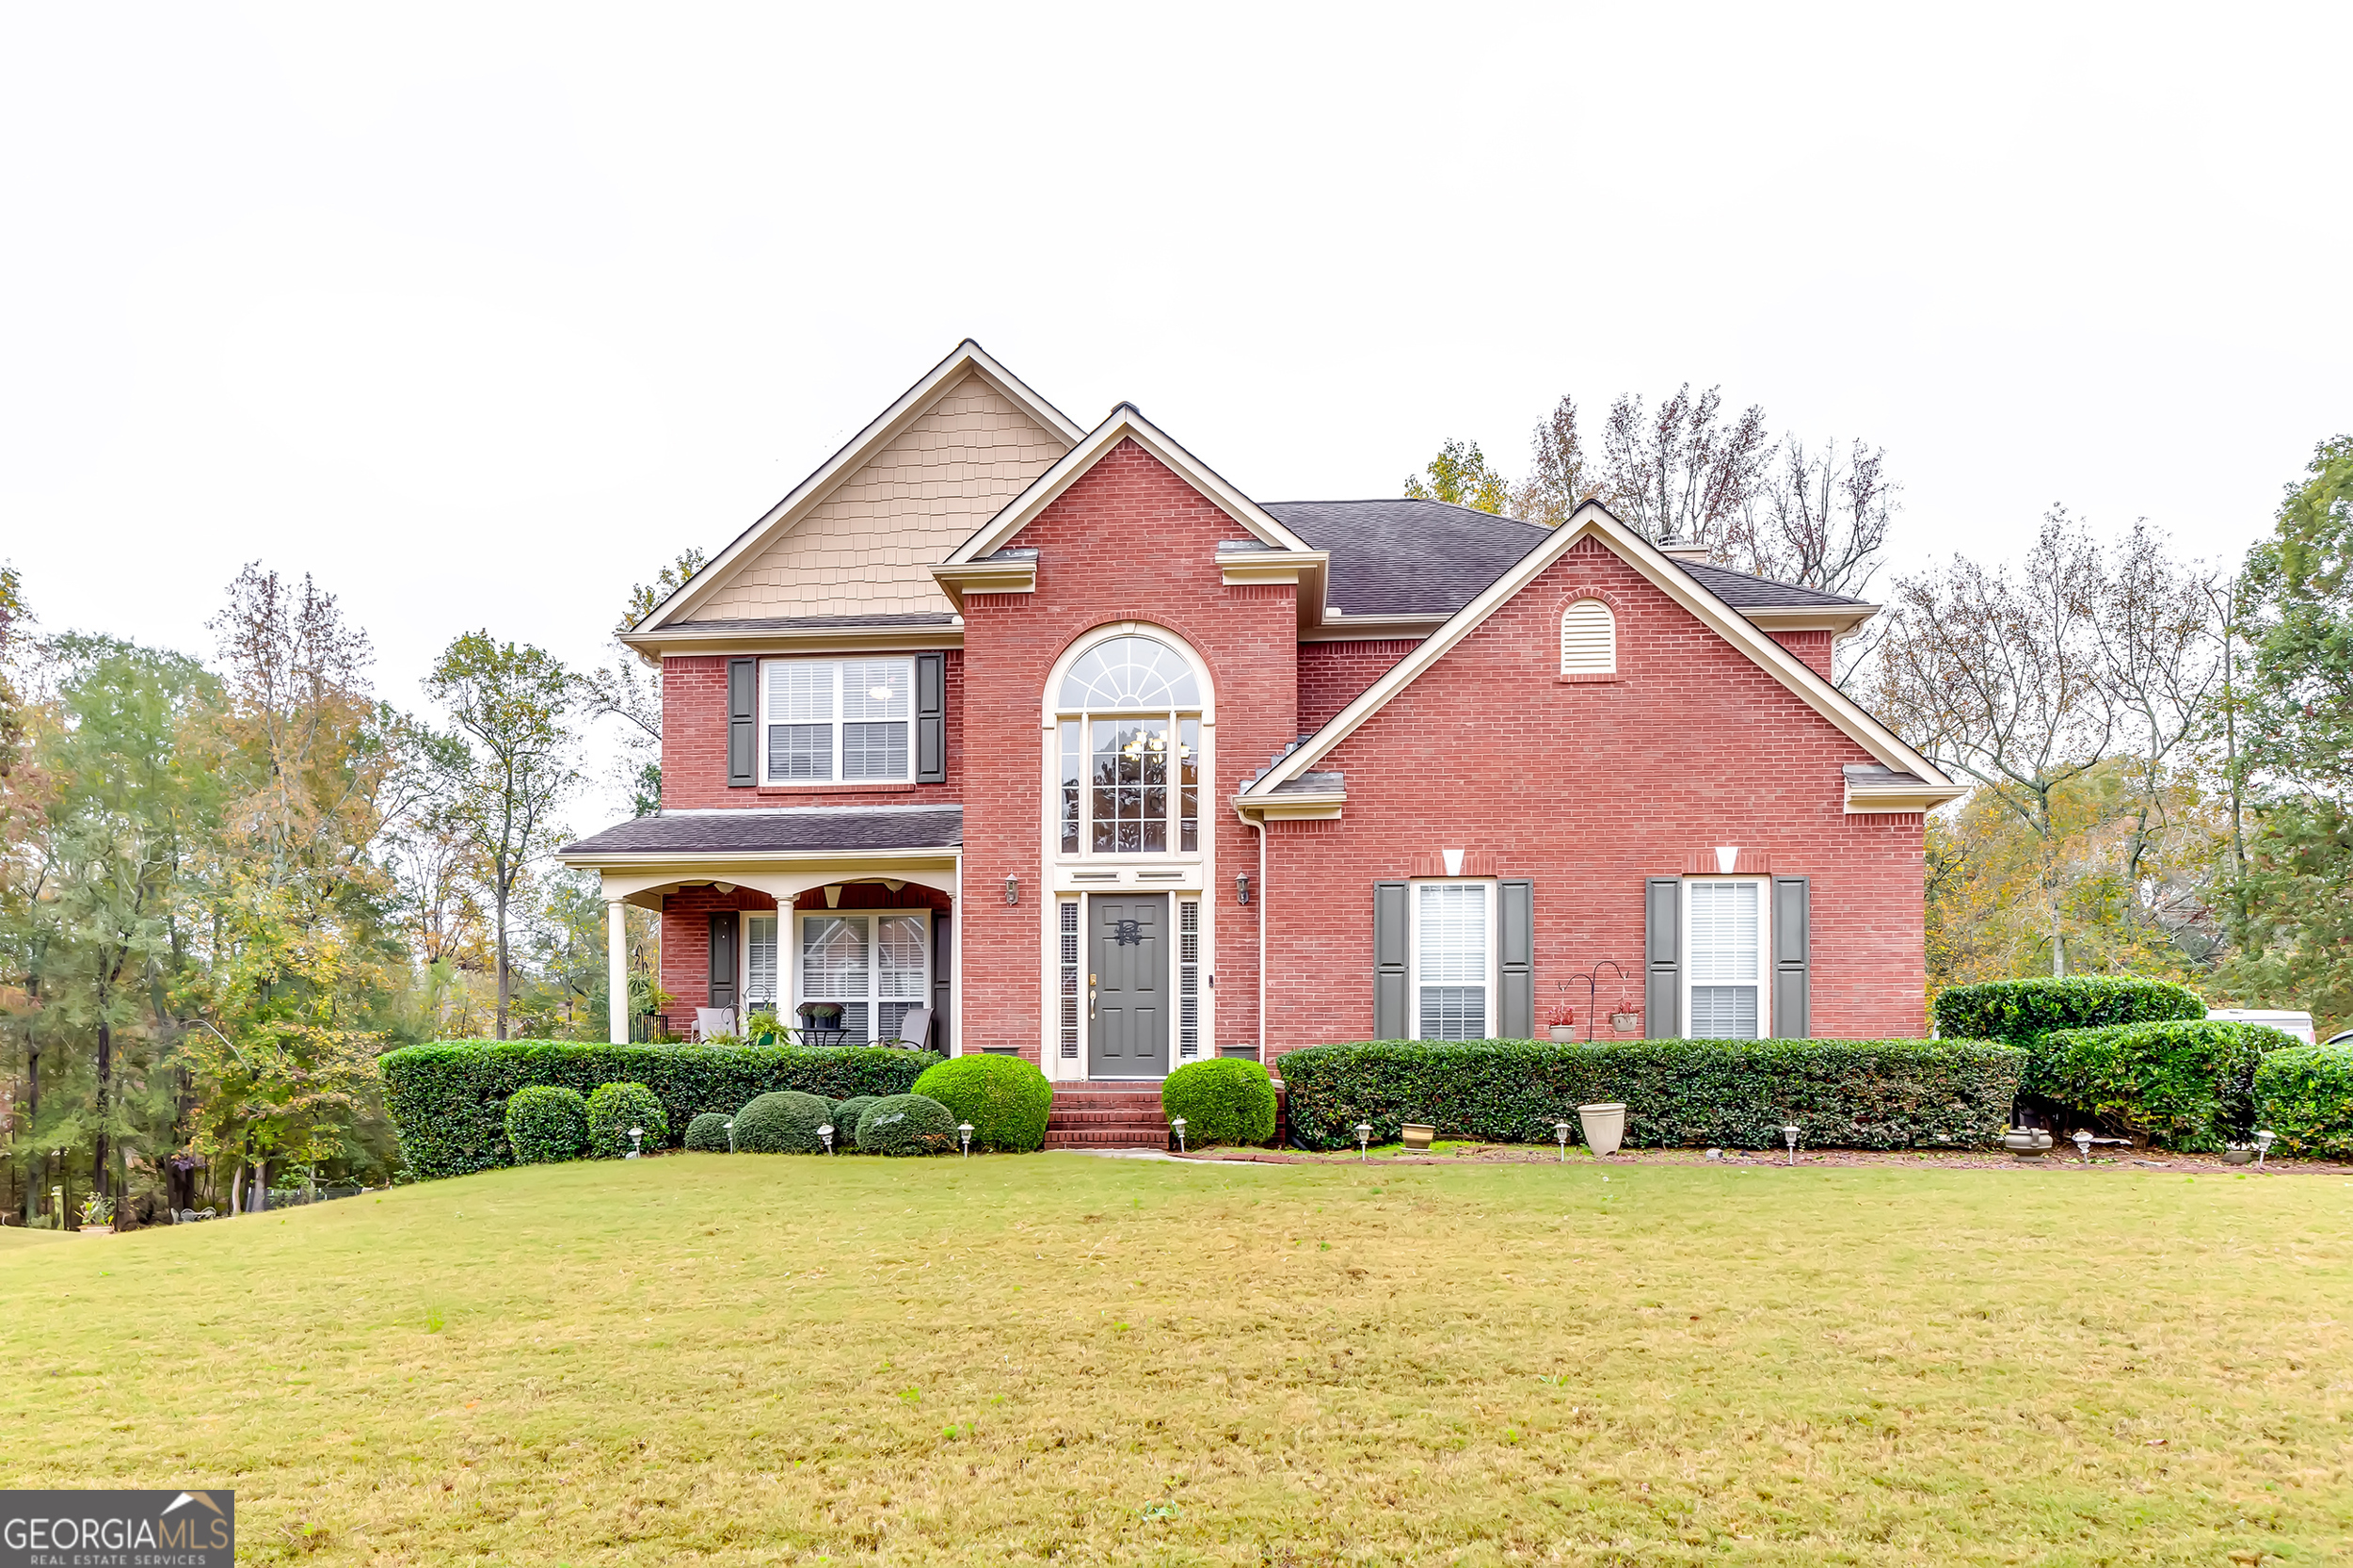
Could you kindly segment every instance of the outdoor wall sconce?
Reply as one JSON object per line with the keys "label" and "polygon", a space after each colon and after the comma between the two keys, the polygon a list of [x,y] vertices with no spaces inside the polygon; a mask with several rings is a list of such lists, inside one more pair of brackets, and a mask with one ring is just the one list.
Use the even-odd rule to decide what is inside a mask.
{"label": "outdoor wall sconce", "polygon": [[626,1158],[632,1160],[640,1158],[641,1154],[642,1128],[633,1127],[628,1129],[628,1135],[631,1140],[632,1147]]}
{"label": "outdoor wall sconce", "polygon": [[1372,1129],[1369,1123],[1359,1123],[1353,1128],[1360,1145],[1360,1162],[1369,1162],[1369,1144]]}
{"label": "outdoor wall sconce", "polygon": [[1556,1121],[1555,1128],[1556,1137],[1560,1146],[1560,1161],[1565,1163],[1565,1152],[1570,1131],[1569,1124],[1565,1120]]}
{"label": "outdoor wall sconce", "polygon": [[833,1151],[835,1129],[828,1122],[817,1128],[824,1152],[830,1155]]}
{"label": "outdoor wall sconce", "polygon": [[969,1122],[959,1123],[958,1130],[961,1141],[963,1157],[968,1159],[970,1143],[974,1128]]}
{"label": "outdoor wall sconce", "polygon": [[1187,1122],[1184,1117],[1178,1116],[1172,1119],[1170,1125],[1178,1142],[1180,1154],[1186,1152],[1186,1133]]}
{"label": "outdoor wall sconce", "polygon": [[1789,1152],[1788,1163],[1794,1167],[1796,1153],[1801,1130],[1796,1124],[1783,1126],[1780,1129],[1785,1140]]}
{"label": "outdoor wall sconce", "polygon": [[1248,872],[1237,872],[1235,879],[1237,904],[1246,907],[1250,903],[1250,878]]}
{"label": "outdoor wall sconce", "polygon": [[1019,902],[1019,878],[1015,875],[1008,875],[1004,881],[1004,901],[1007,905],[1016,905]]}

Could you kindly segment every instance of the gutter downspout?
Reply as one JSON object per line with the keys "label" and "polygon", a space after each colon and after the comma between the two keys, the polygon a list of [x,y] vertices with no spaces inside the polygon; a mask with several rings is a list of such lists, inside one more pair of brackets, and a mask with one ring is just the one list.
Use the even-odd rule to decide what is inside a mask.
{"label": "gutter downspout", "polygon": [[1256,831],[1257,839],[1257,1048],[1260,1065],[1267,1066],[1267,1027],[1266,1007],[1267,986],[1266,914],[1266,839],[1264,818],[1254,819],[1245,815],[1242,820]]}

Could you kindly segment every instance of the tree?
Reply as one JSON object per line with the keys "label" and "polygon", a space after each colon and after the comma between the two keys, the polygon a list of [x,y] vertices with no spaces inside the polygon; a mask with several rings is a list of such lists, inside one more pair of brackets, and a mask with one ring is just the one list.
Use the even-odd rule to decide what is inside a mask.
{"label": "tree", "polygon": [[553,813],[579,785],[568,717],[580,695],[578,682],[558,660],[536,648],[497,642],[480,631],[460,635],[446,648],[424,684],[426,692],[448,712],[466,744],[461,775],[453,782],[449,818],[470,840],[487,866],[493,916],[497,990],[496,1034],[507,1038],[513,979],[508,915],[518,888],[533,863],[554,848],[562,836]]}
{"label": "tree", "polygon": [[1589,463],[1574,397],[1564,394],[1550,416],[1535,427],[1531,442],[1531,472],[1513,497],[1516,513],[1523,520],[1553,528],[1566,521],[1578,504],[1605,488],[1602,473]]}
{"label": "tree", "polygon": [[647,674],[635,650],[617,641],[701,569],[708,560],[703,552],[690,547],[659,571],[651,583],[635,584],[616,628],[615,663],[584,677],[584,705],[590,717],[612,716],[621,721],[624,780],[632,795],[634,815],[644,817],[658,812],[661,802],[662,697],[659,672]]}
{"label": "tree", "polygon": [[1721,391],[1713,387],[1693,399],[1688,383],[1648,413],[1641,395],[1620,396],[1613,405],[1604,429],[1605,500],[1623,520],[1653,540],[1673,537],[1703,544],[1721,560],[1752,505],[1774,451],[1760,406],[1752,406],[1728,422],[1721,417]]}
{"label": "tree", "polygon": [[1793,435],[1778,444],[1779,467],[1763,474],[1739,523],[1729,532],[1727,564],[1764,577],[1846,597],[1859,597],[1873,578],[1897,506],[1897,486],[1886,477],[1883,452],[1855,440],[1843,456],[1834,442],[1826,442],[1817,455]]}
{"label": "tree", "polygon": [[1448,440],[1421,475],[1408,475],[1403,493],[1407,498],[1438,501],[1497,514],[1504,513],[1513,502],[1509,480],[1489,466],[1478,444]]}

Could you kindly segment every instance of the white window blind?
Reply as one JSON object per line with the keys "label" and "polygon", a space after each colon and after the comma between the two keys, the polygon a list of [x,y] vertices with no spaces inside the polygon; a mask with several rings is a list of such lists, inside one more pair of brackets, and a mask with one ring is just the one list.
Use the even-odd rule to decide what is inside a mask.
{"label": "white window blind", "polygon": [[1423,884],[1418,888],[1416,911],[1417,977],[1420,1037],[1428,1039],[1476,1039],[1486,1034],[1487,983],[1489,971],[1487,891],[1485,884]]}
{"label": "white window blind", "polygon": [[765,781],[770,783],[852,782],[903,782],[911,778],[913,660],[904,659],[849,661],[798,659],[767,661],[763,666],[766,688],[763,709]]}
{"label": "white window blind", "polygon": [[1689,975],[1690,987],[1689,1033],[1694,1038],[1759,1038],[1762,924],[1761,889],[1757,882],[1695,882],[1686,884],[1689,911]]}
{"label": "white window blind", "polygon": [[1607,604],[1597,600],[1583,600],[1572,604],[1563,615],[1561,635],[1561,674],[1612,674],[1615,669],[1615,637],[1614,616]]}
{"label": "white window blind", "polygon": [[1078,900],[1062,900],[1059,906],[1060,972],[1060,1052],[1063,1059],[1076,1061],[1080,1055],[1079,996],[1080,905]]}
{"label": "white window blind", "polygon": [[772,915],[750,915],[745,919],[746,1001],[749,1006],[775,1008],[777,997],[777,945],[778,917]]}
{"label": "white window blind", "polygon": [[930,926],[922,914],[804,914],[800,927],[800,1000],[837,1002],[843,1008],[840,1026],[852,1044],[897,1038],[908,1013],[930,1002]]}

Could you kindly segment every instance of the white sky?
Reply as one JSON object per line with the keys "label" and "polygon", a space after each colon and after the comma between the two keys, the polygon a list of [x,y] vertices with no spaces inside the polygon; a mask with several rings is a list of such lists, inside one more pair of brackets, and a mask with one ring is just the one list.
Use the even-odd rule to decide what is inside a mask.
{"label": "white sky", "polygon": [[40,621],[209,652],[203,621],[244,560],[315,574],[376,640],[379,691],[404,705],[445,641],[476,625],[594,664],[627,589],[688,543],[715,551],[968,333],[1085,425],[1124,397],[1260,500],[1391,494],[1449,436],[1522,471],[1531,425],[1567,391],[1596,419],[1618,392],[1721,383],[1728,403],[1762,402],[1775,429],[1879,442],[1905,488],[1896,565],[1945,550],[2013,553],[2053,501],[2113,528],[2145,515],[2194,553],[2236,558],[2321,438],[2353,427],[2353,232],[2343,74],[2353,8],[1778,7],[1290,8],[650,8],[13,6],[0,21],[0,556],[20,568]]}

